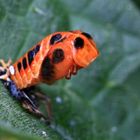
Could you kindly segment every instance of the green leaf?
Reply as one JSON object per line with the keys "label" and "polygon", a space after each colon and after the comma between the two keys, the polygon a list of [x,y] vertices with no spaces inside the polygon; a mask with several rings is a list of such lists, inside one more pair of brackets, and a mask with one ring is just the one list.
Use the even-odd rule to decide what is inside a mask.
{"label": "green leaf", "polygon": [[[60,139],[91,140],[91,139],[98,140],[140,140],[140,101],[140,88],[139,84],[140,70],[140,38],[140,12],[131,0],[126,0],[121,1],[115,0],[83,0],[79,1],[69,0],[23,0],[25,1],[17,0],[0,0],[0,57],[6,60],[10,57],[14,61],[22,55],[32,46],[38,42],[42,38],[50,33],[57,31],[71,30],[80,29],[91,34],[96,42],[100,52],[99,58],[87,68],[82,70],[74,77],[70,81],[62,80],[51,86],[47,85],[40,85],[41,90],[45,93],[52,99],[54,119],[52,127],[45,126],[43,122],[25,111],[18,102],[13,99],[9,94],[9,92],[0,84],[0,137],[7,139],[3,136],[7,135],[7,138],[23,139],[26,137],[24,133],[29,135],[27,139],[37,139],[39,138],[56,140]],[[34,135],[34,138],[29,137]]]}
{"label": "green leaf", "polygon": [[12,140],[16,138],[16,140],[26,140],[24,139],[33,140],[42,140],[38,137],[30,136],[24,135],[26,134],[21,134],[21,132],[17,130],[13,130],[13,128],[11,126],[7,125],[7,127],[4,123],[0,123],[0,139],[5,140]]}

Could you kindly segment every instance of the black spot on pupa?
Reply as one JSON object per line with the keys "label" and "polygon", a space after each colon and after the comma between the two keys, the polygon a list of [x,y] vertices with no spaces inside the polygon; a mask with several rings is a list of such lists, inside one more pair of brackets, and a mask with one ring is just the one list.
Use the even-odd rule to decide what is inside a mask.
{"label": "black spot on pupa", "polygon": [[19,63],[18,61],[17,67],[19,72],[20,72],[22,66],[20,61]]}
{"label": "black spot on pupa", "polygon": [[52,63],[51,62],[50,58],[46,57],[43,61],[41,68],[41,75],[43,79],[50,80],[53,78],[54,72],[54,67]]}
{"label": "black spot on pupa", "polygon": [[89,34],[85,32],[83,32],[82,35],[83,35],[89,39],[92,39],[92,36]]}
{"label": "black spot on pupa", "polygon": [[29,66],[30,65],[31,65],[32,62],[35,55],[34,51],[32,50],[30,50],[27,55],[28,59]]}
{"label": "black spot on pupa", "polygon": [[55,49],[53,53],[52,60],[53,64],[54,62],[55,64],[60,62],[63,61],[64,57],[64,53],[62,49]]}
{"label": "black spot on pupa", "polygon": [[37,54],[38,53],[40,49],[40,45],[37,45],[34,49],[35,54]]}
{"label": "black spot on pupa", "polygon": [[84,46],[84,40],[82,38],[78,37],[74,40],[74,47],[77,49],[85,47]]}
{"label": "black spot on pupa", "polygon": [[31,64],[33,60],[35,55],[39,52],[40,48],[40,45],[37,45],[34,49],[29,51],[27,55],[28,59],[29,66],[30,64],[31,66]]}
{"label": "black spot on pupa", "polygon": [[52,36],[50,40],[50,45],[52,45],[59,41],[62,37],[62,35],[60,34],[56,34]]}
{"label": "black spot on pupa", "polygon": [[23,68],[26,69],[27,67],[27,61],[25,57],[24,57],[22,61]]}

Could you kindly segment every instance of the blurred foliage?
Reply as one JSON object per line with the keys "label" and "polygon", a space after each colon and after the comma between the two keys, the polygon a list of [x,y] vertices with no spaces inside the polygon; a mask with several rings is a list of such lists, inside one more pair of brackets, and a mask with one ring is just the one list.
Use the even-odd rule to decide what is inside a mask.
{"label": "blurred foliage", "polygon": [[140,10],[140,1],[138,0],[132,0],[136,5]]}
{"label": "blurred foliage", "polygon": [[83,0],[79,1],[69,0],[13,0],[0,0],[0,58],[4,58],[6,61],[10,57],[14,61],[27,51],[28,49],[42,38],[50,33],[57,31],[81,29],[92,34],[100,51],[100,57],[90,66],[86,69],[79,71],[77,76],[68,81],[62,80],[51,86],[45,85],[40,85],[41,90],[49,95],[52,100],[54,116],[54,121],[51,127],[46,126],[43,122],[25,111],[18,102],[11,97],[6,89],[0,83],[0,139],[10,140],[13,139],[43,139],[58,140],[58,139],[77,140],[140,140],[140,88],[139,84],[140,74],[140,15],[138,8],[134,5],[133,1],[127,0],[120,1],[116,0]]}

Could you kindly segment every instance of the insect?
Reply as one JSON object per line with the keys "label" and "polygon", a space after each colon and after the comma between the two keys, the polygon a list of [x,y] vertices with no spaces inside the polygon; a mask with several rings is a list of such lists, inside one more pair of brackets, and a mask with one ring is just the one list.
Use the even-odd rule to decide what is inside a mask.
{"label": "insect", "polygon": [[[30,88],[41,82],[51,84],[58,80],[63,78],[70,79],[72,75],[76,75],[77,71],[88,66],[92,61],[94,61],[99,54],[99,52],[94,41],[91,36],[87,33],[83,32],[79,30],[74,31],[64,32],[56,32],[46,37],[34,46],[26,53],[13,64],[12,64],[10,59],[6,64],[1,58],[0,63],[0,78],[4,84],[9,90],[12,96],[13,96],[21,102],[24,108],[33,113],[39,116],[44,118],[50,122],[52,116],[51,111],[51,107],[49,98],[44,95],[40,93],[36,93],[32,94]],[[36,97],[44,101],[45,101],[47,107],[48,117],[45,117],[36,104],[35,101]]]}

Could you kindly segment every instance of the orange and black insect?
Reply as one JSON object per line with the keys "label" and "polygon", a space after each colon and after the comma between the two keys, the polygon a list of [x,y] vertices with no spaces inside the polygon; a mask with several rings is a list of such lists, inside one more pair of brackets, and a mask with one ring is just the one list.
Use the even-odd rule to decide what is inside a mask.
{"label": "orange and black insect", "polygon": [[[24,107],[38,115],[42,116],[42,114],[38,109],[31,97],[30,94],[26,93],[28,88],[29,88],[41,82],[48,83],[46,84],[51,84],[56,81],[63,78],[64,77],[68,79],[70,79],[72,74],[75,75],[79,69],[87,67],[92,61],[94,61],[99,54],[94,41],[90,35],[88,33],[82,32],[79,30],[74,30],[76,31],[64,32],[56,32],[46,37],[34,46],[18,60],[13,64],[9,64],[11,63],[9,61],[7,65],[2,59],[0,62],[1,62],[0,71],[0,79],[2,79],[3,80],[5,85],[9,88],[12,95],[18,97],[22,102]],[[45,96],[40,95],[42,99]]]}

